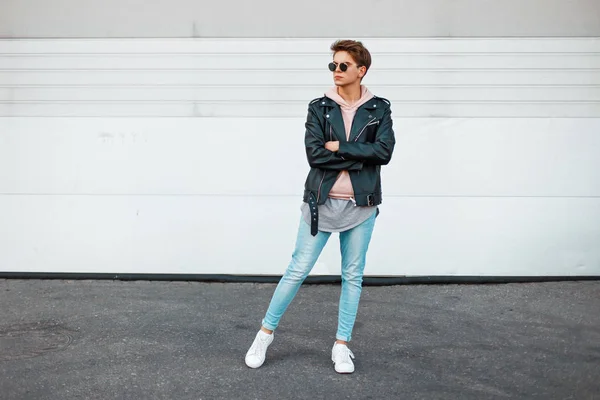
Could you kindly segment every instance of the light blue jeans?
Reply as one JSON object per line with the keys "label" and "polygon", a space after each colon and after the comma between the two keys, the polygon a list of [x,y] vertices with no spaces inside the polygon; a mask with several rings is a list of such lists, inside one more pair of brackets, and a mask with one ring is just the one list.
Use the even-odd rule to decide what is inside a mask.
{"label": "light blue jeans", "polygon": [[[366,261],[366,255],[374,226],[376,217],[374,212],[373,216],[361,224],[347,231],[340,233],[340,245],[342,264],[341,270],[342,284],[339,306],[338,325],[336,340],[350,341],[362,289],[363,274]],[[285,273],[279,282],[262,323],[263,327],[270,330],[276,329],[282,316],[295,296],[299,288],[312,269],[332,233],[319,231],[315,237],[310,234],[310,226],[301,218],[294,252],[290,263]]]}

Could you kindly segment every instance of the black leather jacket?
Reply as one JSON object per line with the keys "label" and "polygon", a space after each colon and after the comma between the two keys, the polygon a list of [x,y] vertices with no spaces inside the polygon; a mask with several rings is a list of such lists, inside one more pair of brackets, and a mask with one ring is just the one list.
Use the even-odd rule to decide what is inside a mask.
{"label": "black leather jacket", "polygon": [[[341,170],[347,170],[351,180],[357,206],[374,206],[382,203],[380,168],[390,162],[395,144],[395,138],[392,125],[390,102],[384,98],[375,97],[359,107],[354,117],[349,139],[347,140],[340,106],[327,96],[310,101],[306,123],[305,145],[308,162],[311,168],[305,181],[304,201],[311,205],[313,235],[315,235],[318,220],[317,205],[324,204]],[[339,141],[339,151],[334,153],[324,148],[326,141]]]}

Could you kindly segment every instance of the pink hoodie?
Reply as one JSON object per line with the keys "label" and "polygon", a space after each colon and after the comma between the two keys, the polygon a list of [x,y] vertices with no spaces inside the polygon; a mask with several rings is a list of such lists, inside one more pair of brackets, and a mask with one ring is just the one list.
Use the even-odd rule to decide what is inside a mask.
{"label": "pink hoodie", "polygon": [[[348,141],[353,120],[354,117],[358,108],[372,98],[373,98],[373,95],[365,86],[361,85],[361,98],[356,102],[352,104],[347,103],[337,92],[337,87],[333,87],[329,91],[325,93],[325,96],[335,101],[340,107],[344,123],[346,138]],[[354,193],[351,181],[349,176],[348,171],[341,171],[336,181],[329,194],[329,197],[339,199],[349,200],[354,198]]]}

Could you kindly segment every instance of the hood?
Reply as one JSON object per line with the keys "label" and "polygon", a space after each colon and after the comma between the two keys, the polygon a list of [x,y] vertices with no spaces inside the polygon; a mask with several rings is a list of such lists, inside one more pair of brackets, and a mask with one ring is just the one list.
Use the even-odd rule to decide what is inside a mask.
{"label": "hood", "polygon": [[325,93],[325,96],[331,99],[336,102],[340,106],[342,110],[347,111],[355,111],[362,105],[374,97],[374,95],[370,92],[366,86],[361,85],[361,97],[356,103],[350,104],[343,99],[338,93],[337,86],[332,87],[330,90]]}

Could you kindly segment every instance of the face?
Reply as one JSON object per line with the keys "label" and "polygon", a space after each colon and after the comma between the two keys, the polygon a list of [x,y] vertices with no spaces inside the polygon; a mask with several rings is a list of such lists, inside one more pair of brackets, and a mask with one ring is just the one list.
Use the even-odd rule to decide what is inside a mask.
{"label": "face", "polygon": [[[334,53],[333,62],[336,66],[336,70],[332,71],[334,82],[336,86],[348,86],[354,84],[360,84],[360,80],[366,74],[366,67],[362,66],[359,67],[350,54],[344,50]],[[346,71],[342,71],[340,64],[345,63],[347,67]]]}

